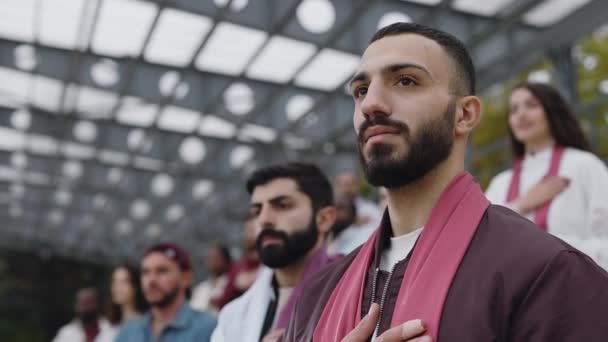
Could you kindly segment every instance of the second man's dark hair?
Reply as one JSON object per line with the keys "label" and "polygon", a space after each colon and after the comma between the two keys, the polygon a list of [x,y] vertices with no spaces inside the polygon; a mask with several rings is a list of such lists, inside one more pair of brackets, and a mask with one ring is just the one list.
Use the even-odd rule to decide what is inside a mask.
{"label": "second man's dark hair", "polygon": [[250,177],[246,183],[247,191],[251,194],[256,187],[269,183],[274,180],[280,178],[285,178],[292,179],[296,182],[298,189],[309,197],[312,203],[315,212],[320,209],[329,206],[333,205],[333,194],[331,184],[326,176],[316,165],[307,163],[292,162],[290,163],[270,166],[256,170]]}
{"label": "second man's dark hair", "polygon": [[454,92],[461,96],[474,95],[476,83],[475,69],[471,58],[464,44],[458,39],[449,33],[426,26],[414,23],[394,23],[378,30],[371,39],[370,44],[385,37],[403,34],[416,34],[432,40],[439,44],[444,50],[453,60],[456,68],[452,84]]}

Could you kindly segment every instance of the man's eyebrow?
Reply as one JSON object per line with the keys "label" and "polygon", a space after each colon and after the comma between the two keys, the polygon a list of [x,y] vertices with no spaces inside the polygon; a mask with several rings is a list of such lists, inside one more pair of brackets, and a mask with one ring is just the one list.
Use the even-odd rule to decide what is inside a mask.
{"label": "man's eyebrow", "polygon": [[[289,196],[285,195],[279,195],[266,200],[264,200],[272,203],[276,203],[282,201],[282,200],[290,198]],[[259,202],[252,202],[250,205],[251,208],[259,207],[263,204]]]}
{"label": "man's eyebrow", "polygon": [[[408,68],[414,68],[422,71],[434,80],[434,78],[432,75],[426,68],[421,65],[415,63],[411,63],[399,63],[391,64],[386,66],[381,69],[381,73],[386,74],[392,73]],[[349,83],[352,86],[353,83],[360,81],[364,81],[369,79],[369,74],[366,72],[359,72],[353,77]]]}
{"label": "man's eyebrow", "polygon": [[364,81],[368,79],[369,79],[369,75],[365,72],[360,72],[356,74],[355,74],[348,84],[352,86],[353,83],[360,81]]}
{"label": "man's eyebrow", "polygon": [[408,68],[414,68],[422,71],[428,75],[430,77],[434,79],[430,72],[424,67],[421,65],[415,63],[411,63],[407,62],[409,63],[401,63],[391,64],[384,67],[381,70],[382,73],[392,73]]}

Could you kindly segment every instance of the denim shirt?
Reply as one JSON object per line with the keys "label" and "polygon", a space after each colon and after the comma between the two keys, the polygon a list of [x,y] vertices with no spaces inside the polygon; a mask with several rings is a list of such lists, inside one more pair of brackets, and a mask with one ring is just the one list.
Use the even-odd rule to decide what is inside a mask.
{"label": "denim shirt", "polygon": [[152,332],[152,313],[149,311],[139,319],[127,323],[120,331],[114,342],[191,342],[189,341],[204,342],[209,341],[212,333],[217,323],[215,318],[205,313],[193,310],[188,302],[184,302],[180,308],[172,322],[166,326],[158,337],[155,337]]}

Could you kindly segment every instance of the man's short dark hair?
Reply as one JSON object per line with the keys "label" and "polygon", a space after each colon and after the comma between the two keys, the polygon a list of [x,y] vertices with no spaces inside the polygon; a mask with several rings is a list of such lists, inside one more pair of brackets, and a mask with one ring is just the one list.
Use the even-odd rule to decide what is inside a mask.
{"label": "man's short dark hair", "polygon": [[439,44],[449,56],[453,59],[456,68],[452,85],[453,91],[462,96],[471,95],[475,94],[476,79],[475,78],[475,69],[471,58],[466,48],[462,42],[451,34],[424,25],[413,23],[395,23],[379,29],[371,39],[370,44],[384,37],[410,33],[420,35],[432,40]]}
{"label": "man's short dark hair", "polygon": [[295,162],[285,164],[275,165],[263,168],[257,170],[251,175],[246,184],[247,190],[251,194],[256,187],[267,184],[276,179],[281,178],[285,178],[292,179],[296,182],[298,189],[309,197],[312,203],[313,210],[315,211],[333,204],[333,194],[331,185],[325,174],[314,164]]}

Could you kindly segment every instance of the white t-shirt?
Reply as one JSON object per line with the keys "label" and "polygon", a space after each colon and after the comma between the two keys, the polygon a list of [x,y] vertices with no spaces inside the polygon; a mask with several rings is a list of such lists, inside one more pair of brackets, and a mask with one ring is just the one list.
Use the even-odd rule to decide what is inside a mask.
{"label": "white t-shirt", "polygon": [[395,264],[406,258],[414,246],[423,228],[419,228],[407,234],[396,237],[392,237],[390,247],[386,249],[382,252],[380,264],[379,268],[384,271],[390,272]]}
{"label": "white t-shirt", "polygon": [[[385,249],[382,253],[379,268],[383,271],[390,272],[395,264],[405,259],[413,248],[417,240],[423,229],[422,227],[409,233],[397,237],[393,237],[390,239],[391,243],[389,248]],[[373,335],[372,342],[376,340],[377,331],[375,330]]]}
{"label": "white t-shirt", "polygon": [[[73,342],[84,341],[86,337],[84,330],[80,322],[76,320],[74,320],[60,329],[57,334],[53,340],[53,342]],[[116,334],[116,330],[107,320],[103,319],[99,319],[99,333],[95,339],[96,342],[107,341],[113,341]]]}
{"label": "white t-shirt", "polygon": [[[608,169],[604,163],[592,153],[571,148],[565,148],[557,175],[569,179],[569,186],[554,198],[550,207],[547,220],[548,232],[562,239],[590,256],[603,267],[608,269]],[[523,195],[544,177],[548,170],[553,149],[549,147],[532,155],[527,153],[523,159],[519,193],[521,197]],[[509,169],[495,176],[486,192],[487,197],[493,204],[507,205],[506,199],[513,172]],[[527,215],[527,219],[534,220],[534,212]]]}

